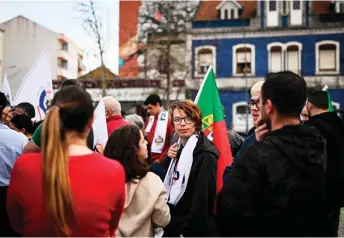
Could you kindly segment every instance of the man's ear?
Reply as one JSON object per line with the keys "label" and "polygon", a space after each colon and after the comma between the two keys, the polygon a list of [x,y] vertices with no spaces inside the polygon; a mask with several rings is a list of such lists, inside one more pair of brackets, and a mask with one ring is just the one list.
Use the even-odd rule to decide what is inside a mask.
{"label": "man's ear", "polygon": [[267,99],[265,104],[265,108],[267,115],[269,115],[273,112],[274,108],[274,107],[270,99]]}

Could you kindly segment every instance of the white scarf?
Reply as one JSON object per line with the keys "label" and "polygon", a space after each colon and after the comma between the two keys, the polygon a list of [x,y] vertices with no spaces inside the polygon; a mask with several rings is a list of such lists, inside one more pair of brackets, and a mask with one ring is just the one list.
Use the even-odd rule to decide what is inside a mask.
{"label": "white scarf", "polygon": [[191,168],[193,161],[193,153],[195,148],[198,141],[199,135],[194,133],[188,140],[184,148],[183,149],[179,159],[178,164],[176,164],[176,159],[172,159],[167,173],[164,181],[164,185],[167,191],[167,197],[168,201],[167,202],[173,205],[176,205],[182,197],[186,189],[190,173]]}
{"label": "white scarf", "polygon": [[[154,136],[151,147],[151,152],[161,154],[166,140],[167,129],[168,123],[168,112],[164,110],[162,110],[158,117],[158,121],[155,130]],[[145,132],[148,133],[151,131],[154,121],[154,116],[150,116]]]}

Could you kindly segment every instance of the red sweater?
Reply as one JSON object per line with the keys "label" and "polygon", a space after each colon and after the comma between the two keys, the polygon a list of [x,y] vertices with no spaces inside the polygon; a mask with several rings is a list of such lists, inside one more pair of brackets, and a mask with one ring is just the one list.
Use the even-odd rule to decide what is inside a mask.
{"label": "red sweater", "polygon": [[128,124],[128,122],[121,117],[123,116],[117,115],[116,116],[112,116],[106,119],[107,123],[108,138],[109,137],[110,137],[113,132],[117,129],[123,126]]}
{"label": "red sweater", "polygon": [[[152,161],[153,162],[156,160],[162,160],[165,156],[167,153],[168,149],[169,149],[172,136],[173,136],[174,130],[173,125],[172,127],[170,119],[169,117],[168,121],[166,137],[165,143],[163,148],[162,153],[158,154],[159,153],[151,153]],[[150,145],[152,145],[157,124],[158,118],[158,116],[157,115],[154,119],[154,121],[152,127],[150,131],[147,135],[147,140]],[[149,121],[149,117],[148,120],[146,122],[146,128]]]}
{"label": "red sweater", "polygon": [[[113,236],[118,226],[119,220],[124,208],[125,196],[125,175],[123,167],[116,161],[108,159],[97,153],[79,156],[71,156],[69,164],[69,175],[74,202],[75,213],[78,224],[70,224],[73,237],[80,236],[86,237],[97,236]],[[8,190],[7,203],[7,208],[9,219],[14,230],[24,236],[56,236],[51,225],[48,221],[48,217],[46,212],[43,191],[42,157],[40,153],[36,154],[30,153],[22,156],[17,159],[12,172]]]}

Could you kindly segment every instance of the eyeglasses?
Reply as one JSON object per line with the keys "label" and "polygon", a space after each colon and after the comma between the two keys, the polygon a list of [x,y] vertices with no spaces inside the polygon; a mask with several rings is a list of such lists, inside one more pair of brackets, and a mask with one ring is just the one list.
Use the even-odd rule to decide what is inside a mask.
{"label": "eyeglasses", "polygon": [[186,117],[182,118],[180,117],[176,117],[172,119],[174,120],[173,121],[174,125],[180,125],[182,122],[183,120],[186,124],[190,124],[194,123],[194,120],[190,117]]}
{"label": "eyeglasses", "polygon": [[250,110],[254,107],[252,106],[256,106],[257,109],[255,109],[259,111],[260,110],[259,107],[259,100],[254,100],[252,99],[247,102],[247,103]]}

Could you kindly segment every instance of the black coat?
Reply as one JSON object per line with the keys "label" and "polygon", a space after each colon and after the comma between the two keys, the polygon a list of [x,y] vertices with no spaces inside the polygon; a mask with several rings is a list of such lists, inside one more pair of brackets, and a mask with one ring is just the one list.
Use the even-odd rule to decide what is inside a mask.
{"label": "black coat", "polygon": [[[193,161],[187,186],[184,194],[176,206],[169,204],[171,215],[171,222],[164,230],[164,236],[169,237],[173,237],[183,235],[184,237],[211,236],[217,236],[217,230],[213,211],[216,198],[216,185],[217,161],[219,154],[214,144],[205,136],[201,133],[193,154]],[[177,159],[180,157],[182,147],[178,152]]]}
{"label": "black coat", "polygon": [[329,207],[344,207],[344,140],[344,123],[342,119],[334,112],[327,112],[314,116],[312,116],[306,124],[307,125],[315,127],[319,132],[326,140],[327,160],[327,199]]}
{"label": "black coat", "polygon": [[326,161],[325,142],[315,129],[302,125],[287,126],[269,133],[264,140],[248,147],[241,155],[229,176],[225,181],[224,186],[218,197],[218,226],[221,236],[245,236],[249,237],[256,236],[273,236],[277,237],[286,236],[322,236],[325,210],[325,171]]}

